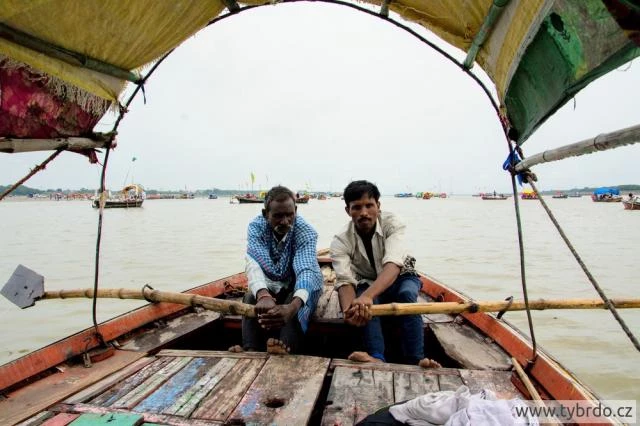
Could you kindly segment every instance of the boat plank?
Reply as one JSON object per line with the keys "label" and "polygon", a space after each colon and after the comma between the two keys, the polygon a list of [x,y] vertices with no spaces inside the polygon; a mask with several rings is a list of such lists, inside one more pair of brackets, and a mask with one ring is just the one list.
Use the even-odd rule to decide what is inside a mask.
{"label": "boat plank", "polygon": [[94,413],[86,413],[81,415],[69,425],[74,426],[97,426],[101,425],[116,426],[139,426],[145,421],[142,415],[131,413],[106,413],[102,414]]}
{"label": "boat plank", "polygon": [[394,402],[398,403],[409,400],[427,393],[439,391],[438,376],[424,374],[423,372],[417,372],[413,373],[407,372],[396,372],[393,377],[394,383]]}
{"label": "boat plank", "polygon": [[204,358],[208,357],[219,358],[240,358],[245,359],[249,358],[254,359],[265,359],[269,357],[269,354],[265,352],[241,352],[237,353],[226,351],[189,350],[162,350],[156,356],[161,357],[167,356],[170,357],[179,357],[186,356]]}
{"label": "boat plank", "polygon": [[130,391],[114,402],[111,406],[115,408],[121,408],[130,409],[141,401],[169,379],[174,374],[179,371],[191,361],[192,357],[186,357],[182,358],[176,358],[164,366],[154,374],[147,378],[141,383],[131,388],[127,387]]}
{"label": "boat plank", "polygon": [[113,389],[113,386],[117,384],[131,375],[142,369],[149,366],[155,359],[154,357],[146,357],[138,360],[125,368],[90,386],[66,399],[64,402],[71,403],[80,402],[84,402],[108,390]]}
{"label": "boat plank", "polygon": [[184,357],[190,361],[181,369],[164,381],[141,401],[136,404],[131,410],[138,412],[162,413],[167,409],[175,404],[178,398],[194,385],[206,372],[219,362],[219,358],[198,358]]}
{"label": "boat plank", "polygon": [[333,359],[331,363],[331,369],[338,367],[347,367],[365,369],[372,369],[382,371],[384,371],[418,373],[429,375],[450,375],[459,376],[459,372],[458,369],[452,368],[439,368],[425,369],[421,367],[413,365],[386,363],[364,363],[341,359]]}
{"label": "boat plank", "polygon": [[26,419],[73,394],[126,367],[132,363],[145,356],[145,354],[125,351],[116,351],[113,356],[95,364],[89,369],[80,364],[68,367],[65,371],[51,375],[29,385],[7,394],[7,398],[0,401],[0,424],[14,424]]}
{"label": "boat plank", "polygon": [[488,389],[494,392],[499,399],[505,399],[522,398],[521,394],[514,385],[511,380],[513,373],[506,371],[476,370],[460,370],[460,374],[463,382],[469,389],[471,393],[477,393],[484,389]]}
{"label": "boat plank", "polygon": [[169,320],[162,328],[153,330],[135,337],[122,345],[119,349],[136,351],[141,352],[150,352],[155,350],[188,333],[219,319],[221,314],[213,311],[205,310],[206,311],[190,313]]}
{"label": "boat plank", "polygon": [[229,417],[228,421],[234,423],[239,420],[246,424],[306,424],[311,416],[315,403],[321,390],[325,375],[329,367],[330,359],[317,357],[294,355],[286,356],[271,356],[266,363],[234,411]]}
{"label": "boat plank", "polygon": [[200,402],[225,376],[238,361],[238,359],[230,358],[222,358],[200,377],[195,384],[181,395],[172,406],[162,412],[164,414],[179,415],[177,416],[187,417],[195,410]]}
{"label": "boat plank", "polygon": [[379,409],[390,405],[394,403],[393,377],[394,373],[390,371],[366,369],[350,367],[335,367],[332,381],[322,419],[322,425],[334,425],[339,424],[343,426],[354,425]]}
{"label": "boat plank", "polygon": [[[151,413],[135,413],[142,416],[145,422],[157,425],[188,426],[209,426],[216,425],[221,426],[223,423],[210,421],[203,421],[191,419],[186,419],[181,417]],[[112,413],[131,413],[126,409],[122,409],[99,407],[82,403],[73,404],[59,403],[50,408],[50,411],[68,413],[95,413],[99,414]]]}
{"label": "boat plank", "polygon": [[438,375],[439,389],[443,391],[449,390],[454,391],[464,384],[460,375],[460,370],[457,375]]}
{"label": "boat plank", "polygon": [[42,423],[41,426],[65,426],[72,422],[80,416],[80,414],[66,413],[60,413]]}
{"label": "boat plank", "polygon": [[224,422],[240,401],[251,384],[262,368],[266,361],[266,358],[262,359],[246,358],[244,359],[239,359],[235,365],[209,394],[202,401],[191,417],[196,419],[200,419]]}
{"label": "boat plank", "polygon": [[459,363],[464,368],[478,370],[511,370],[512,366],[508,354],[494,343],[493,341],[487,340],[484,336],[468,325],[461,325],[454,323],[447,324],[431,324],[430,327],[447,355]]}

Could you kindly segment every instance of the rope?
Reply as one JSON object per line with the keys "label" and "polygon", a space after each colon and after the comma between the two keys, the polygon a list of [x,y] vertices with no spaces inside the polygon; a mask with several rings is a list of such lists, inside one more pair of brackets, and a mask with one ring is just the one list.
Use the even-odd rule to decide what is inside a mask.
{"label": "rope", "polygon": [[603,301],[630,340],[638,351],[640,351],[640,344],[625,322],[620,316],[611,300],[606,295],[581,258],[571,243],[541,195],[539,193],[534,183],[533,182],[529,182],[536,195],[547,213],[550,219],[558,231],[563,240],[567,245],[572,254]]}
{"label": "rope", "polygon": [[[514,170],[515,162],[510,162],[509,170],[511,175],[511,179],[515,210],[518,236],[520,262],[521,284],[526,311],[528,324],[532,345],[532,357],[528,364],[531,365],[537,359],[537,345],[534,330],[533,321],[529,305],[528,292],[526,278],[525,258],[523,234],[516,181],[516,175]],[[510,151],[509,159],[515,160],[518,156],[511,143],[508,143]]]}
{"label": "rope", "polygon": [[46,168],[46,165],[60,154],[64,149],[59,148],[44,161],[33,169],[24,177],[17,182],[3,193],[0,196],[0,201],[12,192],[38,172]]}

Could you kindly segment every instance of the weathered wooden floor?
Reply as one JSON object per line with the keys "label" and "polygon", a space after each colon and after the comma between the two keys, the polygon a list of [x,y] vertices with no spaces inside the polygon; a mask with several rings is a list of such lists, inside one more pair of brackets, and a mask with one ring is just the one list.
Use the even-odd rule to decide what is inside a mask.
{"label": "weathered wooden floor", "polygon": [[359,364],[344,360],[307,356],[271,356],[265,353],[234,353],[215,351],[164,350],[155,357],[149,357],[100,381],[40,414],[26,424],[33,425],[66,425],[101,424],[120,425],[157,424],[186,425],[216,424],[259,425],[267,424],[288,425],[301,425],[310,423],[352,425],[381,408],[430,392],[441,390],[454,390],[464,383],[473,393],[485,388],[494,390],[500,397],[511,398],[519,394],[511,382],[511,372],[505,371],[451,369],[447,368],[425,370],[418,367],[393,364]]}

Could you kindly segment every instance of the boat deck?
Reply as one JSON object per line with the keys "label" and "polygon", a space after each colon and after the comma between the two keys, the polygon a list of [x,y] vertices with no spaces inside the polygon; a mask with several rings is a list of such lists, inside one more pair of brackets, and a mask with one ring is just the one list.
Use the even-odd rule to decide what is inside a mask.
{"label": "boat deck", "polygon": [[111,424],[134,425],[145,423],[181,425],[228,424],[238,425],[261,424],[299,425],[304,424],[336,425],[353,425],[381,408],[438,390],[454,390],[464,384],[474,393],[484,388],[493,390],[500,398],[511,398],[521,395],[512,383],[510,371],[478,370],[443,368],[425,370],[419,367],[396,364],[360,364],[345,360],[303,355],[271,355],[264,353],[233,353],[217,351],[164,350],[152,357],[146,357],[40,413],[29,424],[73,425],[111,420]]}

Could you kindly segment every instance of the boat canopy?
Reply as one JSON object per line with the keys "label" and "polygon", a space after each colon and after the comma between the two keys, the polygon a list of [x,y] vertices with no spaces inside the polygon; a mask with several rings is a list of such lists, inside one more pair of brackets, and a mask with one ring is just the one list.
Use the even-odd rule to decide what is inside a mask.
{"label": "boat canopy", "polygon": [[[21,0],[4,0],[0,12],[0,84],[2,95],[0,110],[0,137],[17,138],[98,137],[92,129],[109,107],[117,105],[126,83],[142,84],[141,70],[178,46],[228,9],[237,12],[241,6],[273,5],[272,0],[248,0],[239,5],[233,0],[185,0],[180,2],[149,0],[65,0],[65,6],[54,0],[25,1]],[[455,0],[440,1],[420,0],[385,0],[381,12],[384,18],[386,8],[395,13],[392,18],[420,24],[441,39],[468,54],[463,66],[468,69],[477,63],[495,84],[501,118],[513,140],[523,143],[539,125],[590,82],[640,55],[640,6],[637,0]],[[363,2],[378,6],[378,0],[343,0],[355,7]],[[8,152],[19,152],[11,148],[1,148]],[[319,0],[339,4],[338,0]],[[280,4],[298,0],[283,0]]]}
{"label": "boat canopy", "polygon": [[606,194],[617,195],[621,194],[618,188],[608,187],[600,187],[602,188],[598,188],[592,193],[595,195],[602,195]]}

